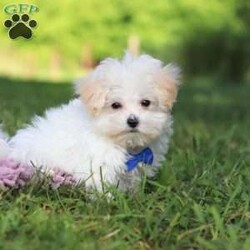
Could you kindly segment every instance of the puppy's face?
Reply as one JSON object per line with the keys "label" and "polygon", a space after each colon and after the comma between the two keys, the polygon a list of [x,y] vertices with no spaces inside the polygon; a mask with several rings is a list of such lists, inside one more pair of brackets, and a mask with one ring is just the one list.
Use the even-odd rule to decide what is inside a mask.
{"label": "puppy's face", "polygon": [[90,113],[93,117],[93,125],[96,132],[109,138],[114,142],[126,148],[135,148],[147,146],[151,142],[160,136],[165,129],[170,129],[171,123],[171,118],[170,111],[177,95],[179,71],[175,66],[169,65],[163,68],[161,62],[148,56],[141,56],[137,58],[133,58],[128,55],[120,62],[113,59],[107,59],[79,85],[79,93],[83,101],[86,105]]}

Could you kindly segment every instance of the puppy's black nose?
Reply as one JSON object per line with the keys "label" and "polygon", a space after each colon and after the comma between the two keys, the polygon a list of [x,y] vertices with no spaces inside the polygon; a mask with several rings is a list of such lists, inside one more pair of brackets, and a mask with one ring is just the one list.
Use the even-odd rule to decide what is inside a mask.
{"label": "puppy's black nose", "polygon": [[139,123],[139,122],[138,118],[133,115],[131,115],[127,120],[127,125],[128,123],[129,127],[134,128],[136,128]]}

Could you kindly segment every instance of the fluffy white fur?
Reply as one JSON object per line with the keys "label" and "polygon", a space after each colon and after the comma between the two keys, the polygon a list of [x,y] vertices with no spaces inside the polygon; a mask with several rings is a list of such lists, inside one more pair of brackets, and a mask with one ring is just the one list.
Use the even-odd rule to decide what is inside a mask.
{"label": "fluffy white fur", "polygon": [[9,147],[7,142],[8,136],[7,134],[2,131],[2,127],[0,124],[0,159],[1,159],[7,156],[9,152]]}
{"label": "fluffy white fur", "polygon": [[[16,135],[9,141],[10,151],[8,156],[24,163],[33,164],[53,172],[53,169],[60,168],[72,174],[76,178],[86,182],[86,187],[102,188],[102,182],[115,185],[119,184],[119,188],[125,190],[134,188],[136,182],[140,180],[143,171],[149,176],[154,176],[161,164],[168,149],[169,140],[172,133],[172,119],[170,111],[176,98],[179,81],[179,69],[175,66],[170,64],[164,67],[162,62],[147,55],[136,57],[126,54],[121,61],[114,59],[106,59],[91,73],[86,77],[78,81],[76,88],[79,97],[60,107],[48,110],[43,117],[35,117],[31,125],[18,131]],[[154,161],[152,166],[142,165],[127,173],[125,164],[128,153],[134,153],[140,151],[146,147],[150,147],[154,154]],[[132,115],[139,119],[139,124],[136,130],[132,130],[127,123],[127,118]],[[151,104],[148,108],[141,105],[141,100],[150,100]],[[118,102],[123,106],[119,109],[112,109],[112,103]]]}

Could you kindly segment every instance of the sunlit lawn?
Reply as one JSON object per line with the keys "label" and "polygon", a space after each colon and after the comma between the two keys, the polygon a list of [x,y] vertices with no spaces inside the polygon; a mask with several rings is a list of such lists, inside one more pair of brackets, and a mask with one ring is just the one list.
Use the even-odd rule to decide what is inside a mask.
{"label": "sunlit lawn", "polygon": [[[250,196],[250,113],[249,105],[250,95],[250,86],[210,85],[203,81],[185,84],[180,93],[179,100],[174,109],[175,123],[175,131],[167,159],[158,178],[154,181],[150,180],[145,184],[137,194],[124,194],[114,191],[114,200],[107,201],[103,196],[93,200],[86,199],[84,190],[77,188],[70,188],[53,191],[46,185],[29,185],[21,191],[0,191],[0,249],[22,249],[29,250],[42,249],[178,249],[250,249],[250,212],[249,208]],[[5,79],[0,79],[0,118],[8,132],[12,134],[25,123],[29,122],[31,117],[35,113],[42,114],[45,108],[66,102],[73,96],[70,84],[49,84],[33,82],[23,82]]]}

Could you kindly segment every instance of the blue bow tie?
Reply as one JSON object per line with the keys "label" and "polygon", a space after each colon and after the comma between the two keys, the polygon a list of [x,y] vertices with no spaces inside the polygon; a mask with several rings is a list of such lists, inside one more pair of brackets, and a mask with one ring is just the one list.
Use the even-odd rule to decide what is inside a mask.
{"label": "blue bow tie", "polygon": [[137,154],[129,154],[129,158],[126,163],[127,171],[130,171],[137,167],[137,166],[139,163],[143,163],[148,165],[152,165],[153,161],[153,154],[152,150],[148,147],[146,148]]}

